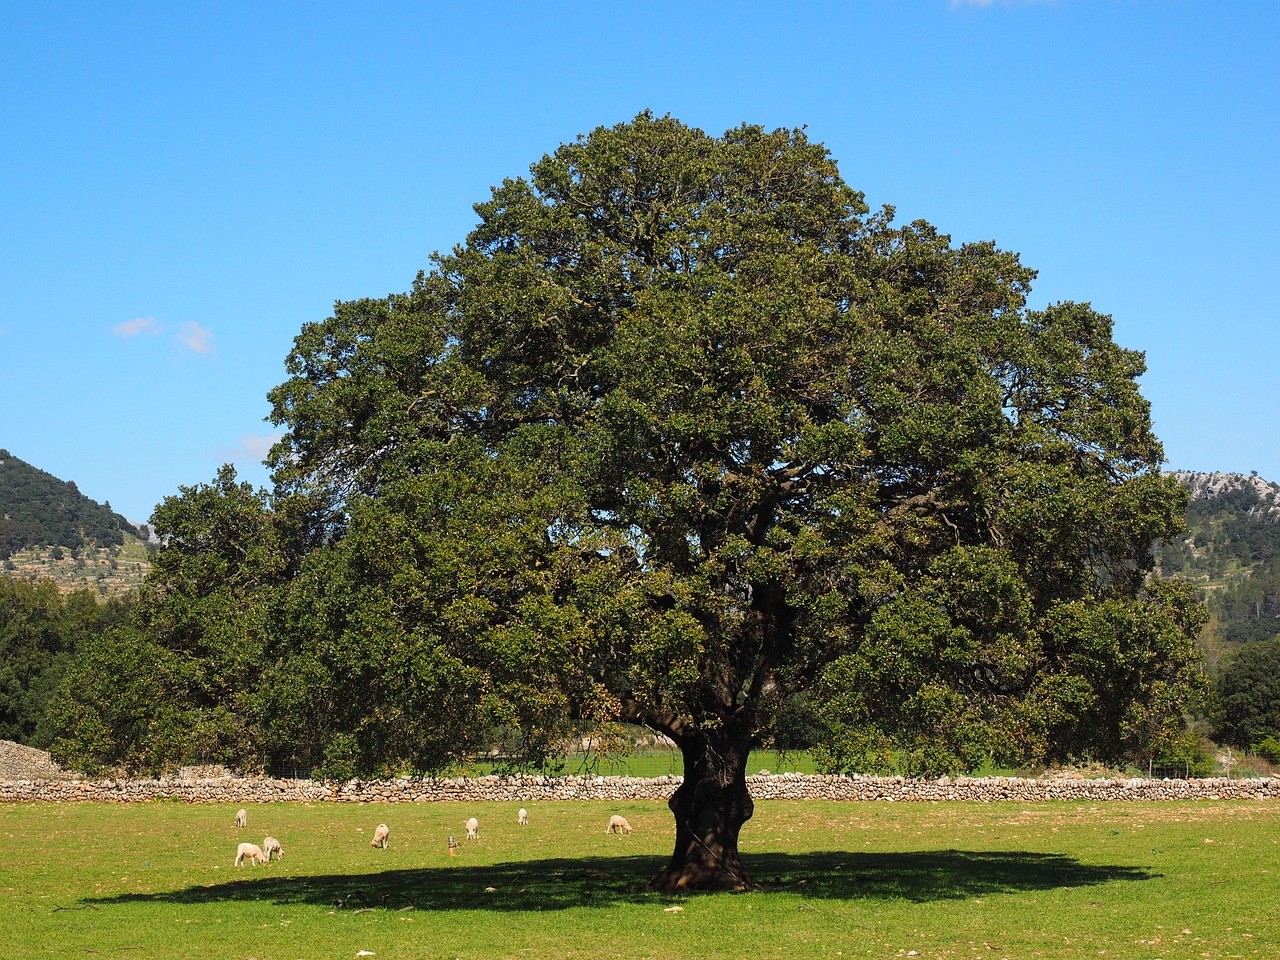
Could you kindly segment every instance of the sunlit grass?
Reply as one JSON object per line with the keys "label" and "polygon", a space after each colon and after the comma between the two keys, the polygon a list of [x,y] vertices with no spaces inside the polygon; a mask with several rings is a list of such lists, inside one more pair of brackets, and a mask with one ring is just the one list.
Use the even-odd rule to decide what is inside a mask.
{"label": "sunlit grass", "polygon": [[[763,889],[753,894],[682,897],[643,893],[642,883],[663,865],[672,835],[670,815],[662,803],[528,803],[530,826],[516,826],[516,803],[395,805],[273,804],[250,806],[248,830],[234,828],[234,805],[23,804],[0,807],[0,948],[6,957],[302,958],[355,956],[364,949],[379,958],[490,957],[666,958],[671,957],[936,957],[1268,957],[1280,955],[1280,805],[1252,802],[1001,804],[904,804],[762,801],[743,834],[744,856]],[[231,866],[238,841],[280,837],[287,859],[257,868]],[[480,838],[448,856],[448,836],[464,837],[463,821],[473,813],[481,820]],[[624,813],[636,829],[631,837],[605,836],[605,823],[612,812]],[[392,829],[390,850],[369,847],[373,827],[384,820]]]}
{"label": "sunlit grass", "polygon": [[[574,753],[557,761],[544,772],[554,775],[629,776],[648,778],[667,776],[683,776],[683,757],[676,747],[660,748],[637,750],[627,754]],[[808,751],[791,751],[753,750],[749,757],[746,771],[748,775],[767,773],[795,773],[812,774],[820,772],[816,762]],[[502,771],[500,766],[491,761],[479,760],[463,768],[447,771],[447,775],[461,775],[480,776]]]}

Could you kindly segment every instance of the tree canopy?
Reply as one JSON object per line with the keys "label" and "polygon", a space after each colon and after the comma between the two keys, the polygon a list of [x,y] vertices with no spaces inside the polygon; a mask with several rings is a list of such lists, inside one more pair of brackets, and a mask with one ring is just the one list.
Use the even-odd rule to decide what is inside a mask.
{"label": "tree canopy", "polygon": [[517,731],[521,755],[534,761],[551,751],[574,723],[641,722],[673,738],[685,756],[686,781],[673,798],[677,849],[656,887],[747,886],[736,837],[752,809],[744,778],[746,754],[781,705],[800,691],[814,698],[830,732],[829,761],[855,768],[894,754],[919,772],[967,767],[978,761],[1120,755],[1176,724],[1200,683],[1191,668],[1197,610],[1180,587],[1146,588],[1153,542],[1177,532],[1186,494],[1157,471],[1163,455],[1137,384],[1143,355],[1114,344],[1111,319],[1082,302],[1028,308],[1033,271],[991,242],[956,244],[923,220],[900,226],[845,184],[827,150],[800,131],[741,126],[715,138],[670,118],[640,117],[563,145],[475,206],[479,225],[400,295],[338,303],[330,319],[304,326],[286,363],[289,379],[270,393],[274,421],[287,430],[272,456],[278,496],[294,498],[310,545],[264,609],[265,657],[295,691],[271,693],[275,710],[314,739],[290,750],[320,749],[360,770],[398,762],[432,770],[497,727]]}

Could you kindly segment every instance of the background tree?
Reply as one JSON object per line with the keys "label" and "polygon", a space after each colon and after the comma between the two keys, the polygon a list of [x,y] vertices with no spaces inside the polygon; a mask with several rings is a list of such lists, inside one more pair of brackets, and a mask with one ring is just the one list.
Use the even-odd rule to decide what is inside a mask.
{"label": "background tree", "polygon": [[48,721],[52,734],[49,751],[60,764],[92,774],[114,768],[157,774],[194,760],[191,744],[201,735],[200,716],[193,716],[184,698],[186,693],[180,656],[129,624],[122,624],[88,641],[69,666],[59,691],[50,703]]}
{"label": "background tree", "polygon": [[[1110,319],[1079,303],[1027,309],[1031,271],[989,242],[956,246],[926,222],[898,226],[844,184],[826,150],[799,131],[740,127],[719,138],[645,114],[561,147],[476,206],[480,225],[406,294],[338,304],[331,319],[304,327],[286,364],[291,378],[271,393],[274,420],[289,431],[272,454],[279,488],[330,505],[313,535],[325,541],[291,585],[300,618],[280,618],[275,658],[305,665],[329,692],[305,704],[319,726],[345,735],[351,763],[370,767],[399,757],[428,768],[451,750],[435,731],[497,722],[522,732],[529,757],[539,758],[572,723],[623,719],[662,731],[682,749],[686,777],[672,798],[676,847],[655,888],[747,887],[737,837],[753,806],[744,781],[747,754],[782,704],[808,690],[834,703],[839,762],[905,739],[919,770],[966,764],[979,755],[1116,753],[1144,722],[1131,708],[1160,682],[1191,692],[1189,625],[1168,595],[1143,591],[1153,540],[1174,534],[1186,497],[1156,470],[1163,456],[1137,385],[1143,357],[1112,343]],[[364,706],[341,702],[340,689],[354,677]],[[1181,713],[1165,698],[1165,721]]]}
{"label": "background tree", "polygon": [[1240,648],[1224,665],[1216,683],[1218,721],[1216,734],[1224,743],[1243,749],[1251,749],[1269,739],[1280,738],[1280,638],[1249,643]]}
{"label": "background tree", "polygon": [[0,575],[0,738],[46,746],[52,735],[47,715],[49,704],[71,661],[92,638],[128,618],[130,603],[116,600],[101,604],[89,591],[80,590],[63,596],[52,581],[27,582]]}
{"label": "background tree", "polygon": [[60,761],[85,770],[116,766],[153,772],[186,763],[221,763],[257,770],[270,758],[260,691],[273,675],[266,657],[266,623],[281,584],[296,573],[299,558],[312,547],[302,534],[313,525],[295,516],[299,497],[276,500],[237,479],[233,466],[223,466],[212,483],[184,487],[157,507],[151,522],[163,545],[153,556],[153,571],[135,603],[128,623],[85,646],[69,669],[53,710],[53,753]]}

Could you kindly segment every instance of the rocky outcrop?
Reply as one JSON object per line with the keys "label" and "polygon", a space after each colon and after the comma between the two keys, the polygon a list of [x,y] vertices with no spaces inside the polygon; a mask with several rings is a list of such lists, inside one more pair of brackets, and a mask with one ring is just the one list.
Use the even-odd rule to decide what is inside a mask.
{"label": "rocky outcrop", "polygon": [[1193,501],[1209,500],[1246,490],[1250,491],[1257,496],[1257,504],[1250,509],[1249,513],[1280,523],[1280,484],[1270,482],[1254,474],[1248,475],[1237,473],[1216,472],[1170,471],[1170,475],[1187,488]]}

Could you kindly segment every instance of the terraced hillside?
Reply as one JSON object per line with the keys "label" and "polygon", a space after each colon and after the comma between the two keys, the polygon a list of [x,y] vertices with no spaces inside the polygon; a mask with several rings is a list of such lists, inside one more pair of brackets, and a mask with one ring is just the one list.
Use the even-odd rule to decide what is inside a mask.
{"label": "terraced hillside", "polygon": [[24,461],[0,448],[0,574],[20,579],[46,578],[55,581],[64,592],[87,588],[103,596],[119,595],[138,588],[150,569],[148,545],[140,534],[146,533],[106,504],[100,504],[81,493],[73,481],[65,481]]}
{"label": "terraced hillside", "polygon": [[125,535],[121,546],[64,549],[57,546],[35,546],[19,550],[0,563],[0,572],[13,578],[31,580],[43,578],[53,580],[64,593],[79,589],[89,589],[104,597],[123,595],[139,588],[151,569],[149,547],[140,537]]}

